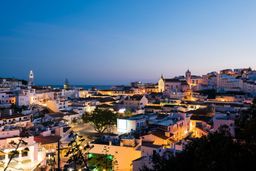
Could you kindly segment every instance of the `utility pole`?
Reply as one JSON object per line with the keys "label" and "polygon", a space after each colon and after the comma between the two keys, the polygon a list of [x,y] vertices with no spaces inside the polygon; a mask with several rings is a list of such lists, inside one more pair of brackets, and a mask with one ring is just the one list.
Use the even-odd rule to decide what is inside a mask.
{"label": "utility pole", "polygon": [[60,162],[60,138],[58,141],[58,145],[57,150],[58,154],[57,159],[58,157],[58,171],[61,171]]}

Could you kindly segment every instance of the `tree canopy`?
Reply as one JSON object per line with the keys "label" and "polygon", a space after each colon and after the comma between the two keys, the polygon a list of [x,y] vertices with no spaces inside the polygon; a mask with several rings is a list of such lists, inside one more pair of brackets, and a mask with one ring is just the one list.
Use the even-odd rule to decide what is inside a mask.
{"label": "tree canopy", "polygon": [[116,124],[117,116],[118,115],[109,110],[98,109],[98,107],[95,111],[90,114],[85,114],[83,117],[83,121],[87,123],[92,123],[96,131],[101,134],[102,132],[103,134],[106,130],[106,129]]}

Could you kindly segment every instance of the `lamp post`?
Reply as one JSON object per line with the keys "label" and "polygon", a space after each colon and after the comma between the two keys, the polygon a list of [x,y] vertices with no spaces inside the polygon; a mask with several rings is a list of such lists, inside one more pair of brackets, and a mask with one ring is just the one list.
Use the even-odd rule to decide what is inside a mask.
{"label": "lamp post", "polygon": [[60,140],[59,138],[57,146],[58,148],[57,149],[58,155],[57,160],[58,158],[58,171],[61,171],[60,162]]}

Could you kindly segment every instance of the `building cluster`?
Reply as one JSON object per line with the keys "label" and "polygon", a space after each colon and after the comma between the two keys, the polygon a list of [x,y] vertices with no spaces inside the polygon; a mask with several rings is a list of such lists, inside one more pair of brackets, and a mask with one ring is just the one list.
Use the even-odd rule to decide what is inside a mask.
{"label": "building cluster", "polygon": [[158,83],[159,92],[165,92],[169,94],[182,93],[183,97],[184,96],[188,95],[185,93],[189,90],[196,91],[213,89],[219,92],[243,92],[254,96],[256,92],[256,71],[250,68],[246,68],[242,69],[233,69],[235,70],[229,69],[222,70],[219,72],[212,72],[202,76],[191,75],[191,73],[188,69],[184,76],[175,77],[171,79],[165,78],[162,76]]}
{"label": "building cluster", "polygon": [[[67,88],[63,89],[56,89],[49,87],[45,87],[35,86],[33,73],[31,70],[28,81],[25,81],[12,78],[1,78],[0,81],[0,157],[0,170],[4,170],[9,162],[8,170],[35,170],[39,168],[48,168],[57,164],[56,159],[58,142],[65,146],[69,143],[69,136],[71,129],[69,124],[74,120],[81,117],[84,112],[81,108],[71,105],[71,100],[79,96],[79,89],[74,89],[72,90]],[[64,153],[62,154],[63,160],[65,160]],[[19,142],[25,142],[24,144]]]}
{"label": "building cluster", "polygon": [[[30,71],[28,81],[11,78],[0,78],[0,151],[0,170],[6,167],[10,159],[11,153],[15,148],[11,142],[18,142],[22,139],[28,143],[19,146],[15,155],[9,166],[9,170],[21,169],[28,170],[33,170],[39,167],[47,167],[56,165],[57,148],[60,143],[62,147],[68,146],[72,122],[80,121],[84,113],[92,113],[96,108],[113,111],[118,114],[117,123],[112,133],[100,137],[91,142],[93,148],[89,150],[91,154],[107,154],[113,156],[115,162],[113,166],[115,170],[140,170],[143,165],[151,166],[150,157],[154,152],[163,155],[170,153],[179,153],[191,139],[201,137],[216,131],[223,126],[227,127],[231,135],[235,137],[235,120],[243,109],[247,109],[256,95],[256,72],[250,68],[243,69],[228,69],[217,72],[212,72],[202,76],[192,75],[190,71],[186,71],[184,76],[177,76],[173,78],[166,78],[162,75],[157,83],[149,83],[135,82],[125,86],[114,86],[108,89],[96,89],[72,88],[66,79],[63,88],[56,88],[48,86],[36,86],[34,82],[34,73]],[[65,163],[66,157],[62,154],[61,159],[62,167]],[[23,137],[25,131],[27,136]]]}
{"label": "building cluster", "polygon": [[252,102],[256,92],[254,88],[248,89],[248,84],[254,87],[255,83],[254,71],[250,69],[223,70],[219,72],[214,72],[201,76],[192,75],[190,71],[186,71],[185,76],[179,76],[172,78],[166,78],[162,75],[157,83],[154,87],[154,91],[146,91],[148,84],[142,84],[141,82],[133,83],[129,86],[121,88],[101,91],[98,92],[103,95],[108,95],[114,97],[118,97],[117,101],[108,106],[108,108],[120,114],[118,116],[115,135],[108,135],[101,137],[93,142],[94,147],[90,152],[96,154],[104,154],[103,149],[108,149],[108,154],[113,155],[115,162],[114,168],[117,170],[132,170],[139,171],[145,165],[150,167],[152,163],[151,158],[154,152],[160,155],[164,155],[172,153],[174,155],[182,151],[191,139],[201,137],[217,131],[222,127],[226,127],[229,131],[231,136],[235,137],[235,121],[239,116],[240,112],[248,108]]}

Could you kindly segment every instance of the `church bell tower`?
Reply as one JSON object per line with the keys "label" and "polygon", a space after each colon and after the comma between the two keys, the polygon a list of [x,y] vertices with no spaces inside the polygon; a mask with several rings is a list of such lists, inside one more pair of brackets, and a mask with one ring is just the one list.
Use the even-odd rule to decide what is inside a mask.
{"label": "church bell tower", "polygon": [[30,87],[34,85],[34,75],[32,69],[29,74],[28,86]]}
{"label": "church bell tower", "polygon": [[185,74],[187,83],[190,85],[192,84],[191,75],[191,73],[188,69]]}

